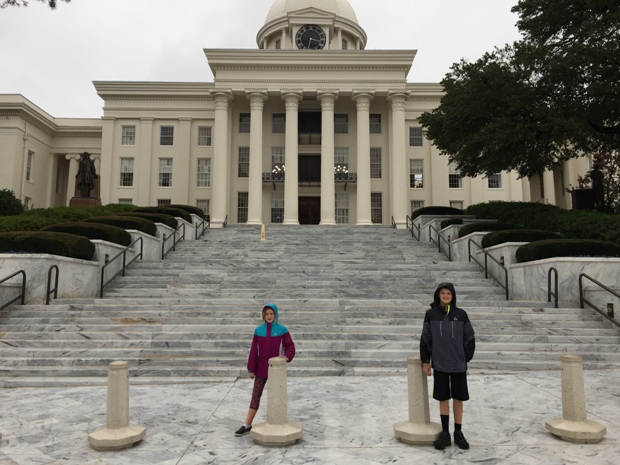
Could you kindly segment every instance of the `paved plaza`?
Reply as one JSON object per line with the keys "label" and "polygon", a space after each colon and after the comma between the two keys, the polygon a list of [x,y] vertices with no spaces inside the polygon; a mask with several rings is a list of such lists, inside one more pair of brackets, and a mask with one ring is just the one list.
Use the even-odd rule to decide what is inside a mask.
{"label": "paved plaza", "polygon": [[[130,421],[148,428],[145,439],[132,448],[114,452],[97,452],[88,445],[87,435],[105,424],[106,386],[1,389],[0,444],[0,465],[191,465],[214,464],[300,464],[359,465],[429,463],[442,464],[564,464],[617,465],[620,461],[620,371],[585,371],[585,380],[588,418],[607,427],[607,436],[599,444],[579,445],[561,441],[545,430],[545,421],[562,416],[561,381],[558,361],[558,371],[503,374],[470,373],[471,401],[465,404],[464,431],[471,444],[471,450],[463,451],[453,445],[442,452],[430,447],[407,446],[394,438],[393,424],[407,419],[407,377],[288,377],[289,421],[303,423],[303,437],[296,445],[286,448],[266,448],[255,444],[249,436],[235,438],[233,434],[245,417],[251,393],[251,382],[246,379],[227,379],[199,384],[132,384],[130,388]],[[437,401],[430,400],[431,421],[439,421]],[[267,394],[255,422],[265,422]]]}

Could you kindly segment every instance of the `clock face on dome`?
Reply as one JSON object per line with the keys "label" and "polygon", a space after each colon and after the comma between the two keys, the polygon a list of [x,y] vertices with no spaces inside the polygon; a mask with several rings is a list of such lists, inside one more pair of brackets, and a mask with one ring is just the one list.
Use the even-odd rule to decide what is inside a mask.
{"label": "clock face on dome", "polygon": [[326,43],[326,35],[322,28],[316,25],[303,25],[298,31],[296,37],[296,44],[299,49],[312,49],[314,50],[323,49]]}

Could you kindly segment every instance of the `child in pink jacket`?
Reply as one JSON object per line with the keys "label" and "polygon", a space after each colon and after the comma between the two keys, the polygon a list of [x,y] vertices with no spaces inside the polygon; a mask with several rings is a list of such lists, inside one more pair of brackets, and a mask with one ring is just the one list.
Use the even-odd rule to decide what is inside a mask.
{"label": "child in pink jacket", "polygon": [[262,318],[265,322],[255,329],[247,365],[249,376],[254,382],[252,397],[245,423],[234,433],[237,437],[247,435],[251,430],[251,426],[260,404],[260,399],[268,378],[268,362],[270,358],[283,357],[289,362],[295,357],[295,345],[286,327],[278,323],[278,310],[276,304],[268,303],[262,308]]}

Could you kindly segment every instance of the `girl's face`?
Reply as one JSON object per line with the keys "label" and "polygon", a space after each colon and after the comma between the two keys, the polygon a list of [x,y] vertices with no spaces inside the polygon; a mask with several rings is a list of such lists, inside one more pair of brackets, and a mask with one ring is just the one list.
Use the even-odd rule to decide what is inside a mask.
{"label": "girl's face", "polygon": [[444,288],[440,290],[439,297],[441,304],[445,306],[446,305],[450,304],[452,300],[452,293],[449,289],[445,288]]}
{"label": "girl's face", "polygon": [[273,309],[269,308],[268,307],[265,311],[264,309],[264,318],[265,322],[270,323],[272,323],[275,319],[275,313]]}

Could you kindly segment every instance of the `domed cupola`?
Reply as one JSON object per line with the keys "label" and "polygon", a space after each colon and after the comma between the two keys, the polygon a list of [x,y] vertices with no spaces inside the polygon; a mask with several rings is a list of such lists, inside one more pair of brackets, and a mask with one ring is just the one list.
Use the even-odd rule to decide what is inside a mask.
{"label": "domed cupola", "polygon": [[347,0],[276,0],[268,13],[265,24],[257,34],[257,43],[260,49],[290,49],[313,50],[361,50],[365,48],[367,41],[366,32],[359,26],[355,12]]}

